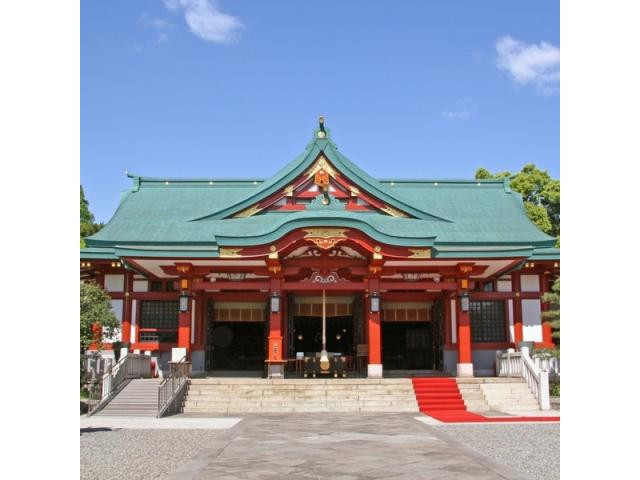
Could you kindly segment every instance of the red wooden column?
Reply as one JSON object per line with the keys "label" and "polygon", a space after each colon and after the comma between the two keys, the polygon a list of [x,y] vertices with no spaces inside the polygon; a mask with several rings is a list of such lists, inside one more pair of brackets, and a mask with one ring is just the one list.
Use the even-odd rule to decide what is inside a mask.
{"label": "red wooden column", "polygon": [[121,340],[123,344],[125,344],[128,349],[131,341],[131,331],[132,309],[132,297],[134,276],[133,272],[126,272],[125,277],[125,289],[124,308],[122,325]]}
{"label": "red wooden column", "polygon": [[512,286],[515,296],[513,304],[514,312],[514,338],[516,346],[523,340],[522,306],[521,293],[521,280],[519,271],[512,274]]}
{"label": "red wooden column", "polygon": [[[185,348],[188,356],[191,349],[191,311],[192,307],[191,302],[191,280],[187,278],[182,278],[180,281],[180,294],[186,293],[189,297],[189,299],[187,311],[183,312],[179,312],[178,335],[178,348]],[[173,361],[180,360],[174,358]]]}
{"label": "red wooden column", "polygon": [[268,378],[282,378],[284,374],[283,345],[282,326],[283,308],[284,298],[282,294],[282,277],[272,277],[270,281],[270,298],[279,297],[279,306],[278,311],[273,311],[272,304],[268,305],[269,311],[269,327],[268,350]]}
{"label": "red wooden column", "polygon": [[[550,321],[546,318],[542,318],[542,325],[543,341],[544,347],[549,348],[553,348],[554,346],[552,338],[552,329]],[[550,291],[550,274],[546,272],[540,276],[541,296]],[[543,302],[541,297],[541,310],[543,313],[549,310],[549,302]]]}
{"label": "red wooden column", "polygon": [[470,315],[469,311],[463,311],[461,307],[461,295],[467,293],[469,279],[464,278],[459,280],[459,287],[457,292],[456,305],[457,329],[457,342],[458,352],[457,377],[473,377],[472,351],[471,346],[471,336]]}
{"label": "red wooden column", "polygon": [[369,301],[365,304],[368,321],[368,352],[369,356],[368,371],[368,378],[382,378],[383,374],[383,370],[381,354],[381,325],[380,312],[371,312],[371,295],[379,295],[380,285],[379,278],[368,278]]}

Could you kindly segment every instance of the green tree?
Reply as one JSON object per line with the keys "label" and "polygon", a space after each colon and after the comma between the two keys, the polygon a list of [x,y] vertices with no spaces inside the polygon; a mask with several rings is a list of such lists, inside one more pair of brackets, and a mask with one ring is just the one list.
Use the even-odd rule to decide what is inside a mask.
{"label": "green tree", "polygon": [[522,195],[526,212],[529,218],[544,232],[558,238],[560,234],[560,181],[551,178],[547,171],[540,170],[533,164],[526,164],[519,173],[504,172],[493,174],[484,168],[476,169],[475,179],[485,179],[509,177],[512,189]]}
{"label": "green tree", "polygon": [[86,199],[82,186],[80,186],[80,246],[82,247],[86,246],[84,239],[87,237],[96,233],[103,227],[103,223],[96,223],[94,216],[89,209],[89,203]]}
{"label": "green tree", "polygon": [[542,313],[542,318],[549,320],[553,330],[552,337],[556,339],[556,343],[559,344],[560,338],[560,278],[558,277],[551,287],[551,291],[546,293],[542,297],[542,302],[549,302],[549,309]]}
{"label": "green tree", "polygon": [[[80,348],[82,353],[94,342],[94,325],[99,325],[102,330],[102,337],[109,339],[113,338],[119,325],[111,306],[110,297],[101,287],[93,283],[87,283],[81,282],[80,287]],[[101,343],[101,338],[97,343]]]}

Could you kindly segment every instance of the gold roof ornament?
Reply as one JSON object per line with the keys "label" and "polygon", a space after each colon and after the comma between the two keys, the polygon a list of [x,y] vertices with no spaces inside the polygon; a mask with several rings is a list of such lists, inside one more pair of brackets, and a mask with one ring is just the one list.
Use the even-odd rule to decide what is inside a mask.
{"label": "gold roof ornament", "polygon": [[322,138],[320,139],[326,138],[326,132],[324,126],[324,118],[325,117],[321,116],[319,118],[319,129],[317,133],[317,138]]}

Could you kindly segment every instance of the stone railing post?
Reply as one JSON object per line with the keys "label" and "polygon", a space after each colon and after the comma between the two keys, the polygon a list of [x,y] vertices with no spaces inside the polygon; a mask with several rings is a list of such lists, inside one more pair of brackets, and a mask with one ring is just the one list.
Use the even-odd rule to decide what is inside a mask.
{"label": "stone railing post", "polygon": [[541,410],[550,410],[549,385],[549,372],[546,370],[540,370],[540,382],[538,396],[539,394],[539,404]]}

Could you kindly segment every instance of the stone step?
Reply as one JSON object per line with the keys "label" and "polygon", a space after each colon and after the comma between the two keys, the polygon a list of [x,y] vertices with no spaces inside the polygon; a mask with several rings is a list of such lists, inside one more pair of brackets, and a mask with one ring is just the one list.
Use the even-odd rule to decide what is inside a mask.
{"label": "stone step", "polygon": [[536,398],[533,394],[529,392],[530,393],[518,393],[506,394],[484,395],[487,401],[495,402],[508,401],[514,401],[535,399]]}
{"label": "stone step", "polygon": [[495,385],[490,384],[486,385],[481,385],[481,390],[490,392],[497,391],[529,391],[529,388],[527,384],[501,384]]}

